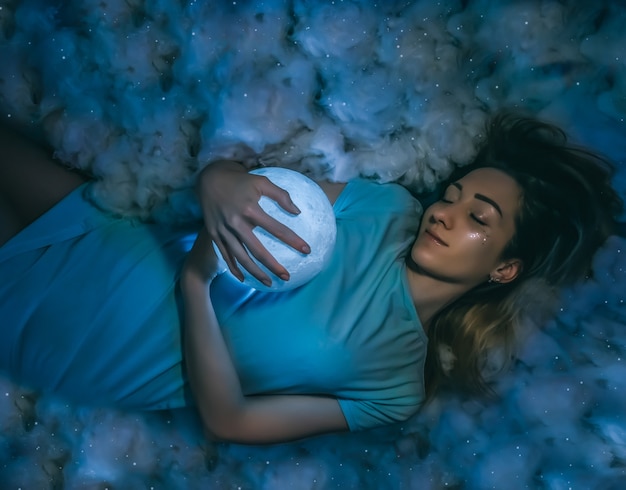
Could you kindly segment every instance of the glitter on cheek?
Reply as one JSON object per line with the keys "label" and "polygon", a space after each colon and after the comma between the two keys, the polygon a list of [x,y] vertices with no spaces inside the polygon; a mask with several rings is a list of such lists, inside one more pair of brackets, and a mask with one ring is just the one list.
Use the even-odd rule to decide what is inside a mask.
{"label": "glitter on cheek", "polygon": [[472,240],[483,240],[480,242],[484,245],[486,244],[488,236],[485,232],[473,232],[469,234],[469,238]]}

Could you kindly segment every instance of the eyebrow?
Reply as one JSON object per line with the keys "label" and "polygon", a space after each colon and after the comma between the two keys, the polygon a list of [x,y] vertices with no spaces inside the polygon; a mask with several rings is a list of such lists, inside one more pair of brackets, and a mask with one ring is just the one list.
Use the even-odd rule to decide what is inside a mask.
{"label": "eyebrow", "polygon": [[[485,202],[493,206],[500,215],[503,218],[503,214],[499,205],[493,200],[488,197],[478,193],[477,193],[473,196],[477,199]],[[461,192],[463,188],[461,184],[457,182],[455,182],[451,184],[459,189]]]}

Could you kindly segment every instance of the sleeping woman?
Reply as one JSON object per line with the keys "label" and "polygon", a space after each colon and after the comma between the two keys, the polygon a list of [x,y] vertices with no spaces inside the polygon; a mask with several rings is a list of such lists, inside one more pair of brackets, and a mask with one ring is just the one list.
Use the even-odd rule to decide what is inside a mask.
{"label": "sleeping woman", "polygon": [[[505,114],[492,118],[484,144],[472,164],[459,168],[444,186],[440,199],[423,211],[419,202],[402,186],[357,179],[344,183],[319,182],[334,208],[338,239],[330,262],[313,280],[295,290],[279,293],[258,291],[241,284],[238,262],[262,282],[270,279],[249,257],[253,255],[278,277],[288,280],[288,272],[261,246],[251,230],[259,225],[294,248],[307,253],[307,243],[263,212],[257,202],[265,194],[291,213],[298,213],[287,193],[233,161],[213,162],[199,174],[196,188],[204,216],[204,226],[178,226],[139,222],[109,214],[90,204],[90,184],[83,177],[57,165],[44,150],[3,129],[0,172],[0,369],[16,382],[46,392],[54,392],[74,402],[147,410],[196,406],[207,431],[219,438],[246,443],[275,442],[334,431],[367,429],[407,419],[443,386],[479,393],[490,391],[484,375],[485,360],[494,348],[512,354],[521,294],[534,281],[556,288],[586,277],[593,254],[611,233],[622,203],[610,184],[611,166],[593,153],[568,145],[560,129],[534,119]],[[219,247],[233,275],[219,274],[212,241]]]}

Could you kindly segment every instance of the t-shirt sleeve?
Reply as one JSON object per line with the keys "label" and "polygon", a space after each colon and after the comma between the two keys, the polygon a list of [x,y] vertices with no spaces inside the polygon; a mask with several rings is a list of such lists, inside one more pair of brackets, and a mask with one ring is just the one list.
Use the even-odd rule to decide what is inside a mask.
{"label": "t-shirt sleeve", "polygon": [[361,400],[338,399],[339,403],[344,416],[348,424],[350,431],[356,431],[368,429],[404,421],[417,412],[421,404],[420,398],[408,396],[404,398],[387,401]]}

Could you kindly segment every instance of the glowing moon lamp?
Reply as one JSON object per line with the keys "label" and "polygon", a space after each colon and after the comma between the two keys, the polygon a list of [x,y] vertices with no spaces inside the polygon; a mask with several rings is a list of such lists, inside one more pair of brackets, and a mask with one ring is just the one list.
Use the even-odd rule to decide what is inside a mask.
{"label": "glowing moon lamp", "polygon": [[244,275],[244,283],[258,290],[279,292],[294,289],[308,282],[320,272],[330,259],[336,240],[336,223],[333,209],[323,190],[312,180],[298,172],[282,168],[268,167],[254,170],[249,173],[265,176],[276,185],[288,192],[292,200],[301,211],[300,215],[293,215],[284,210],[273,200],[265,196],[260,197],[259,204],[265,212],[278,221],[290,228],[310,245],[311,253],[305,254],[288,246],[260,227],[256,227],[253,232],[264,246],[275,259],[287,269],[290,275],[290,281],[284,281],[272,273],[252,256],[256,263],[272,280],[272,284],[269,288],[256,279],[240,265],[240,269]]}

